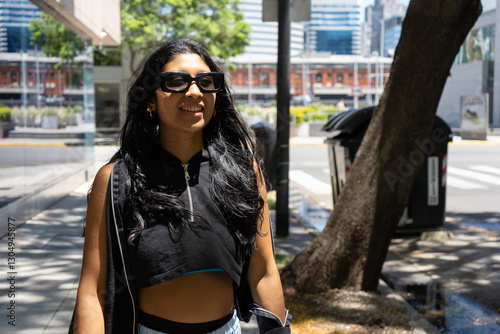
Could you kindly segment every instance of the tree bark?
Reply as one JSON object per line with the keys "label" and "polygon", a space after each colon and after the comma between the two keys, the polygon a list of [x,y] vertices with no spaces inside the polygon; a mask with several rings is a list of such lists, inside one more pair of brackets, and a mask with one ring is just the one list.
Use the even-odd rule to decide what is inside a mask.
{"label": "tree bark", "polygon": [[402,28],[400,41],[397,47],[389,79],[357,154],[351,172],[325,228],[301,254],[281,271],[284,283],[294,286],[298,291],[316,293],[335,288],[355,290],[376,290],[390,242],[404,209],[408,204],[413,178],[424,160],[418,152],[422,152],[421,143],[428,139],[433,125],[438,104],[447,78],[456,54],[482,10],[480,0],[411,0]]}

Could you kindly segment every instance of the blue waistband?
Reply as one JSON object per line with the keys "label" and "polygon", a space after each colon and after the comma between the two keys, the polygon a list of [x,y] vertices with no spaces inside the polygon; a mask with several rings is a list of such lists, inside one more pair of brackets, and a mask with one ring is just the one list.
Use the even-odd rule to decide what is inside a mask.
{"label": "blue waistband", "polygon": [[184,273],[183,275],[196,273],[207,272],[218,272],[225,271],[221,268],[211,268],[207,269],[203,269],[191,271]]}

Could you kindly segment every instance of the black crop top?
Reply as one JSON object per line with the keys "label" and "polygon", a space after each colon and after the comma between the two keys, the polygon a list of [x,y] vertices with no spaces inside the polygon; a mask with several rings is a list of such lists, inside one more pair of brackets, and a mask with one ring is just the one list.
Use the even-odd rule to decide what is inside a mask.
{"label": "black crop top", "polygon": [[[189,215],[188,219],[197,221],[193,224],[186,224],[179,227],[177,232],[170,229],[167,224],[157,223],[150,226],[146,223],[146,227],[132,245],[128,245],[131,262],[131,268],[136,288],[143,288],[162,283],[189,272],[216,268],[220,268],[229,274],[236,286],[239,286],[245,258],[244,252],[238,239],[228,231],[227,222],[211,198],[209,191],[210,181],[210,160],[207,150],[202,150],[191,159],[188,164],[183,165],[180,160],[162,149],[153,159],[153,169],[154,182],[167,187],[171,193],[179,197],[191,210],[196,215]],[[136,222],[132,218],[132,214],[125,218],[126,224],[129,228],[135,226]],[[196,220],[196,216],[202,216],[205,221]]]}

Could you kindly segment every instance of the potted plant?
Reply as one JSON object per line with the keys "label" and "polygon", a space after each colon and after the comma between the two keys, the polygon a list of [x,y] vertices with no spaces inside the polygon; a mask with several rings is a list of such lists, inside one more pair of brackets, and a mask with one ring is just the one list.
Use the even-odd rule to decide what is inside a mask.
{"label": "potted plant", "polygon": [[59,123],[58,109],[51,107],[43,107],[41,113],[42,117],[41,122],[42,128],[49,129],[58,129]]}
{"label": "potted plant", "polygon": [[58,108],[57,107],[58,123],[58,128],[65,128],[68,124],[68,113],[66,108],[62,107]]}
{"label": "potted plant", "polygon": [[73,108],[73,113],[76,121],[76,125],[79,125],[84,123],[84,109],[82,105],[74,105]]}
{"label": "potted plant", "polygon": [[27,117],[26,121],[27,121],[26,127],[40,127],[41,125],[41,117],[42,119],[41,111],[34,106],[32,105],[27,107]]}
{"label": "potted plant", "polygon": [[9,131],[14,129],[15,125],[11,121],[11,108],[8,107],[3,104],[0,104],[0,134],[2,138],[7,137]]}

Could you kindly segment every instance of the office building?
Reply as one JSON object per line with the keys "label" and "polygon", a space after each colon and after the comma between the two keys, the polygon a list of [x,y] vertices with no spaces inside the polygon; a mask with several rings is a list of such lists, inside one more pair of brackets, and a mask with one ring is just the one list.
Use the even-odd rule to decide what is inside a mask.
{"label": "office building", "polygon": [[[251,28],[249,45],[245,49],[244,54],[257,56],[262,55],[270,55],[277,56],[278,52],[278,22],[262,22],[262,0],[242,0],[239,5],[239,9],[243,12],[245,18],[245,22],[249,24]],[[291,27],[291,55],[296,55],[302,53],[304,48],[304,36],[302,23],[298,22],[292,22]]]}
{"label": "office building", "polygon": [[27,0],[0,0],[0,52],[18,52],[23,49],[32,49],[35,47],[29,43],[30,33],[28,28],[31,21],[39,16],[41,12],[39,8]]}
{"label": "office building", "polygon": [[407,7],[399,2],[399,0],[375,0],[375,4],[372,6],[368,6],[365,11],[366,21],[369,22],[371,38],[370,37],[371,42],[370,51],[371,52],[375,51],[381,53],[381,37],[383,20],[386,20],[394,16],[405,15]]}
{"label": "office building", "polygon": [[383,57],[393,57],[396,48],[399,42],[400,38],[402,29],[402,25],[405,15],[401,14],[397,14],[383,20],[383,27],[384,35],[383,41],[384,39],[383,48]]}
{"label": "office building", "polygon": [[361,6],[359,0],[311,0],[311,21],[304,22],[306,50],[313,52],[324,52],[332,54],[347,55],[359,55],[361,51]]}

